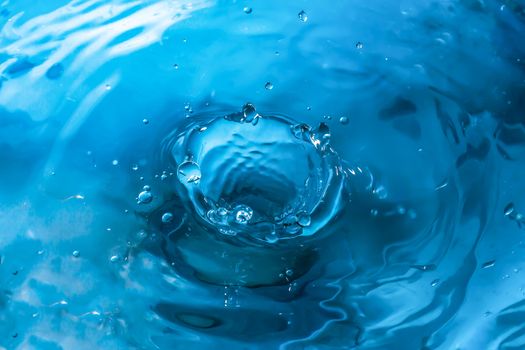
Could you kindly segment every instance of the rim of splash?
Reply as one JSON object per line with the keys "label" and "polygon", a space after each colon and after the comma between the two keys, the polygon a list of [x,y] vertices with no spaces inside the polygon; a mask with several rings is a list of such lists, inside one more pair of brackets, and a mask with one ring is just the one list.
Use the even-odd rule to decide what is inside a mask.
{"label": "rim of splash", "polygon": [[340,158],[330,145],[330,130],[324,122],[315,128],[282,115],[260,115],[252,104],[248,103],[243,106],[242,111],[228,114],[213,112],[194,115],[188,118],[164,139],[161,156],[176,171],[178,180],[175,189],[187,210],[210,230],[215,231],[222,236],[231,237],[245,241],[262,241],[271,244],[297,237],[313,237],[338,215],[343,206],[344,175]]}

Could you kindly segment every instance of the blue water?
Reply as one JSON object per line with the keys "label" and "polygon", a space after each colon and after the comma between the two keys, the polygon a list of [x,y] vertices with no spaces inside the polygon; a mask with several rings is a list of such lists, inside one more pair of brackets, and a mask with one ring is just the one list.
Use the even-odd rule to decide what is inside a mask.
{"label": "blue water", "polygon": [[525,3],[520,0],[287,1],[159,0],[4,0],[0,8],[0,349],[475,349],[525,349],[525,243]]}

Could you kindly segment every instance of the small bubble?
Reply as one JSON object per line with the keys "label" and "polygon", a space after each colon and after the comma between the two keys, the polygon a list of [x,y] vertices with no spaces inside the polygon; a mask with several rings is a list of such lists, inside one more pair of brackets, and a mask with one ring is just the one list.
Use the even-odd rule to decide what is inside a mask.
{"label": "small bubble", "polygon": [[143,120],[143,124],[147,125],[148,123],[149,125],[149,120],[145,118]]}
{"label": "small bubble", "polygon": [[271,82],[266,82],[265,87],[266,90],[272,90],[274,86],[273,85]]}
{"label": "small bubble", "polygon": [[147,204],[152,202],[153,198],[153,197],[150,191],[146,190],[145,190],[141,192],[140,192],[137,199],[137,203],[140,204]]}
{"label": "small bubble", "polygon": [[74,257],[76,258],[80,256],[80,252],[77,250],[76,250],[72,252],[73,257]]}
{"label": "small bubble", "polygon": [[348,117],[341,117],[339,120],[339,122],[343,125],[347,125],[349,121]]}
{"label": "small bubble", "polygon": [[115,160],[112,161],[112,165],[117,166],[119,163],[119,161],[115,159]]}
{"label": "small bubble", "polygon": [[234,214],[235,222],[239,224],[247,224],[251,219],[253,215],[253,211],[250,207],[243,205],[238,205],[240,206],[236,206],[233,210]]}
{"label": "small bubble", "polygon": [[133,166],[132,164],[132,169],[133,171],[137,171],[139,168],[140,167],[136,164],[134,164]]}
{"label": "small bubble", "polygon": [[286,275],[290,277],[291,276],[293,275],[294,271],[291,269],[287,269],[285,272]]}
{"label": "small bubble", "polygon": [[143,190],[146,191],[150,191],[151,189],[152,188],[148,185],[144,185],[146,186],[143,186]]}
{"label": "small bubble", "polygon": [[250,7],[244,7],[243,11],[247,14],[251,14],[252,12],[252,8]]}
{"label": "small bubble", "polygon": [[178,178],[181,183],[186,184],[193,183],[198,184],[201,178],[201,174],[200,169],[198,164],[192,161],[185,161],[178,166]]}
{"label": "small bubble", "polygon": [[110,257],[110,262],[114,263],[118,261],[119,259],[120,258],[116,255],[114,255]]}
{"label": "small bubble", "polygon": [[431,286],[434,287],[438,285],[440,281],[439,279],[436,279],[431,282]]}
{"label": "small bubble", "polygon": [[307,22],[308,18],[307,13],[303,10],[299,12],[298,15],[299,20],[303,22]]}
{"label": "small bubble", "polygon": [[161,180],[165,180],[169,177],[168,176],[167,174],[163,174],[160,176]]}
{"label": "small bubble", "polygon": [[110,84],[106,84],[105,87],[106,90],[111,90],[111,88],[112,88]]}
{"label": "small bubble", "polygon": [[177,64],[173,64],[173,68],[177,70],[178,68],[179,70],[179,65]]}
{"label": "small bubble", "polygon": [[377,209],[371,209],[370,212],[371,215],[375,217],[377,217],[379,213]]}
{"label": "small bubble", "polygon": [[363,43],[359,41],[358,41],[355,46],[357,49],[362,49],[363,47]]}

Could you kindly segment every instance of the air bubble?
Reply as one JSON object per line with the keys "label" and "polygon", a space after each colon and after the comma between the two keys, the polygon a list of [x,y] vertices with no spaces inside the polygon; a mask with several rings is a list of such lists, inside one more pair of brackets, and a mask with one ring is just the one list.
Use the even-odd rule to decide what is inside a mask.
{"label": "air bubble", "polygon": [[73,257],[74,257],[76,258],[80,256],[80,252],[77,250],[76,250],[72,252]]}
{"label": "air bubble", "polygon": [[252,9],[251,7],[244,7],[243,11],[247,14],[251,14],[253,10]]}
{"label": "air bubble", "polygon": [[355,46],[356,46],[357,49],[362,49],[364,45],[363,44],[362,42],[358,41]]}
{"label": "air bubble", "polygon": [[346,125],[350,122],[349,121],[348,117],[341,117],[339,120],[339,121],[342,125]]}
{"label": "air bubble", "polygon": [[273,85],[271,82],[266,82],[265,87],[266,90],[272,90],[274,86]]}

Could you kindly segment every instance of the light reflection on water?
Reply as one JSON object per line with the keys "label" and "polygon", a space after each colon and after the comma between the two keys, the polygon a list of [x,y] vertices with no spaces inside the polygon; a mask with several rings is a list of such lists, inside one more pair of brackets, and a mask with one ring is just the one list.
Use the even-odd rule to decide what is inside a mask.
{"label": "light reflection on water", "polygon": [[[509,0],[490,4],[477,1],[408,1],[385,3],[346,1],[257,2],[213,1],[94,1],[4,2],[0,8],[0,216],[0,348],[40,349],[127,348],[280,348],[449,349],[520,348],[524,345],[522,321],[524,286],[521,282],[523,248],[524,131],[525,57],[519,38],[525,27],[523,4]],[[315,127],[325,122],[330,132],[316,133],[311,145],[317,145],[318,135],[329,133],[329,146],[337,153],[336,172],[345,188],[342,196],[323,197],[322,206],[330,207],[329,216],[301,218],[302,212],[313,212],[293,201],[305,167],[295,149],[275,148],[277,132],[261,127],[249,137],[254,151],[232,172],[219,161],[211,173],[199,168],[198,181],[217,202],[223,196],[237,228],[225,235],[216,229],[217,217],[197,214],[181,190],[178,158],[173,164],[166,160],[162,141],[185,124],[238,112],[250,100],[262,117],[279,116]],[[258,216],[266,224],[275,205],[292,216],[269,220],[283,229],[299,228],[286,240],[275,239],[265,227],[259,241],[245,236]],[[241,158],[246,145],[240,141],[249,134],[241,129],[213,138],[220,150],[231,136]],[[237,176],[235,181],[225,182],[220,171]],[[315,226],[310,238],[300,235]],[[274,150],[271,156],[259,144]]]}

